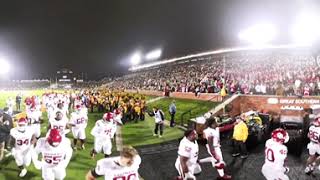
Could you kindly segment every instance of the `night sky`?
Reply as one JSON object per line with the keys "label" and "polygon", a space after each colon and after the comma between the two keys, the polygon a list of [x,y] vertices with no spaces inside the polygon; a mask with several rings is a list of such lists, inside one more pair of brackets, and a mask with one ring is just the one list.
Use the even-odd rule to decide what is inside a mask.
{"label": "night sky", "polygon": [[47,78],[51,76],[60,68],[69,68],[76,72],[87,72],[90,79],[99,79],[106,75],[113,73],[125,73],[129,66],[129,56],[137,50],[146,52],[159,47],[163,49],[162,59],[226,47],[242,45],[237,38],[237,34],[240,30],[260,21],[272,22],[282,29],[282,33],[275,43],[288,42],[287,34],[288,24],[292,23],[293,16],[303,7],[311,5],[305,1],[281,0],[253,0],[249,1],[239,0],[115,0],[89,0],[85,1],[77,0],[49,1],[9,0],[0,2],[0,56],[7,58],[14,67],[10,77],[14,79]]}

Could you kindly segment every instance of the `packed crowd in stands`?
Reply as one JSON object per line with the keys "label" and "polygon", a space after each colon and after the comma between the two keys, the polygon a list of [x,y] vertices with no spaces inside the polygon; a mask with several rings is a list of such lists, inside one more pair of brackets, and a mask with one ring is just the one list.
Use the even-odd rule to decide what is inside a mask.
{"label": "packed crowd in stands", "polygon": [[189,92],[212,93],[219,93],[224,88],[228,94],[240,93],[243,94],[258,94],[281,95],[320,95],[320,70],[313,56],[305,55],[279,54],[277,55],[271,54],[249,54],[238,56],[215,57],[209,60],[195,61],[191,61],[179,64],[173,64],[162,67],[139,71],[122,77],[117,79],[108,86],[115,88],[120,87],[126,89],[153,90],[162,91],[167,87],[173,92]]}

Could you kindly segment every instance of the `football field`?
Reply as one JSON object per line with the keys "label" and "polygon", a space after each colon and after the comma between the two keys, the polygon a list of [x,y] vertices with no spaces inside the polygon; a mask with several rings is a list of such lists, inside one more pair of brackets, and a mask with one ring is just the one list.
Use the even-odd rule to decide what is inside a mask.
{"label": "football field", "polygon": [[[139,121],[138,123],[130,122],[124,125],[121,130],[124,145],[139,146],[162,143],[183,137],[183,131],[178,128],[165,127],[163,138],[153,137],[154,119],[146,114],[146,118],[145,121]],[[94,161],[90,156],[90,151],[93,146],[93,136],[91,136],[90,132],[96,121],[102,117],[102,113],[89,113],[88,117],[89,117],[88,125],[86,129],[87,140],[85,150],[78,150],[73,152],[73,155],[67,169],[67,175],[65,179],[73,180],[84,179],[86,173],[95,166],[97,160],[103,158],[102,154],[98,155]],[[203,114],[216,105],[216,103],[208,102],[203,102],[191,100],[181,100],[175,99],[177,106],[178,112],[176,117],[178,122],[181,115],[181,113],[197,107],[198,106],[203,106],[194,113]],[[19,179],[17,175],[19,171],[13,158],[9,156],[0,163],[0,179],[8,180]],[[148,104],[149,109],[155,105],[162,108],[165,113],[165,118],[169,120],[168,109],[169,105],[173,99],[169,98],[165,98]],[[34,168],[33,163],[28,168],[28,174],[22,179],[35,180],[41,179],[41,171]],[[0,108],[5,107],[5,102],[8,97],[15,97],[18,92],[10,92],[4,91],[0,93]],[[34,95],[41,95],[44,91],[39,90],[35,91],[23,91],[23,97]],[[42,136],[46,133],[48,120],[45,112],[43,114],[44,123],[42,125]],[[115,141],[113,144],[113,155],[117,155],[116,146]],[[71,133],[67,134],[70,139],[72,138]],[[151,99],[155,97],[147,97],[147,99]]]}

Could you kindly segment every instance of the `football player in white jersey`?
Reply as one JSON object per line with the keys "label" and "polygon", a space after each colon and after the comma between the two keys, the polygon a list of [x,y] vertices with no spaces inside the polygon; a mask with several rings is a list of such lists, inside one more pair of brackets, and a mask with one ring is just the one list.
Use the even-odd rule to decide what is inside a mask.
{"label": "football player in white jersey", "polygon": [[202,170],[198,162],[197,163],[198,159],[199,149],[196,139],[197,141],[197,134],[195,130],[187,130],[184,135],[185,135],[183,139],[180,142],[178,152],[178,158],[176,159],[175,166],[180,176],[176,179],[186,180],[190,180],[190,179],[194,180],[196,179],[195,175],[200,173]]}
{"label": "football player in white jersey", "polygon": [[80,144],[81,149],[85,149],[84,144],[86,139],[86,135],[85,130],[87,126],[88,118],[88,116],[81,111],[81,107],[80,105],[76,105],[76,107],[75,112],[72,112],[70,117],[70,121],[69,125],[73,128],[71,128],[74,139],[73,146],[76,150],[78,140],[80,140],[81,146]]}
{"label": "football player in white jersey", "polygon": [[123,124],[121,118],[122,120],[122,113],[120,109],[118,107],[116,110],[115,108],[114,115],[114,120],[115,124],[119,124],[122,125]]}
{"label": "football player in white jersey", "polygon": [[[42,178],[45,180],[61,180],[65,178],[66,174],[66,169],[72,156],[72,152],[71,143],[69,139],[64,137],[60,135],[59,131],[56,129],[51,129],[48,137],[44,138],[40,138],[37,142],[32,159],[36,169],[42,169]],[[42,159],[40,162],[38,159],[39,154],[41,154]]]}
{"label": "football player in white jersey", "polygon": [[65,116],[64,116],[62,112],[58,111],[57,110],[56,115],[54,118],[49,119],[49,125],[48,129],[58,129],[61,135],[64,135],[68,133],[67,129],[65,128],[67,128],[68,118]]}
{"label": "football player in white jersey", "polygon": [[56,109],[55,107],[55,112],[60,111],[63,115],[64,117],[68,117],[67,116],[69,112],[67,108],[65,108],[64,103],[65,102],[59,102],[57,105]]}
{"label": "football player in white jersey", "polygon": [[8,97],[10,98],[6,101],[6,105],[8,108],[8,114],[12,116],[13,114],[13,108],[15,103],[12,97]]}
{"label": "football player in white jersey", "polygon": [[37,110],[35,106],[31,106],[29,110],[28,112],[27,110],[27,117],[30,125],[34,130],[34,131],[36,138],[39,138],[41,134],[41,124],[40,126],[41,120],[42,112],[38,110]]}
{"label": "football player in white jersey", "polygon": [[16,163],[20,170],[19,177],[23,177],[26,175],[27,171],[26,167],[30,165],[32,157],[32,152],[33,146],[36,140],[35,138],[33,129],[28,126],[27,127],[28,121],[24,118],[20,118],[17,123],[18,126],[10,130],[10,134],[12,138],[14,143],[14,147],[12,148],[11,152],[16,162]]}
{"label": "football player in white jersey", "polygon": [[308,137],[310,140],[310,142],[307,147],[309,151],[309,157],[307,160],[305,171],[305,173],[309,175],[313,173],[314,168],[318,166],[320,162],[320,156],[319,158],[320,152],[320,117],[316,117],[309,129],[308,136]]}
{"label": "football player in white jersey", "polygon": [[102,119],[97,121],[94,127],[91,131],[91,133],[94,137],[94,147],[91,153],[92,158],[94,158],[97,153],[103,152],[105,155],[105,157],[107,157],[111,155],[112,146],[112,142],[111,140],[115,134],[116,128],[114,125],[113,118],[113,114],[109,112],[104,114]]}
{"label": "football player in white jersey", "polygon": [[139,177],[138,170],[141,163],[141,159],[137,152],[134,148],[130,147],[124,147],[122,151],[120,152],[120,156],[106,158],[98,161],[96,167],[87,173],[86,178],[86,180],[94,180],[99,177],[104,176],[104,180],[139,180]]}
{"label": "football player in white jersey", "polygon": [[[226,128],[219,128],[217,123],[214,117],[212,117],[207,120],[207,127],[203,132],[204,137],[207,141],[207,145],[206,145],[208,153],[212,156],[211,157],[199,160],[200,164],[201,163],[208,161],[212,163],[212,166],[216,168],[218,172],[219,176],[217,179],[226,180],[232,179],[230,175],[225,174],[225,169],[224,169],[226,164],[223,159],[220,142],[220,133],[228,129]],[[234,126],[229,126],[231,127],[230,129]]]}
{"label": "football player in white jersey", "polygon": [[287,151],[288,153],[287,147],[283,144],[289,141],[289,136],[287,132],[283,129],[279,128],[274,130],[271,134],[271,139],[267,140],[265,146],[265,162],[262,168],[262,173],[267,180],[273,180],[277,179],[285,180],[289,180],[288,176],[285,173],[289,172],[289,168],[285,165],[285,161],[287,157]]}

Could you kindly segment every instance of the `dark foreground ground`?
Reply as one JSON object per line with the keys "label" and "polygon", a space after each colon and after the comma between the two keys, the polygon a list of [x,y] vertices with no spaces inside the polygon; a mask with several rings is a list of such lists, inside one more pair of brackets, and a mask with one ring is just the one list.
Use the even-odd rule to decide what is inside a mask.
{"label": "dark foreground ground", "polygon": [[[178,141],[174,141],[167,144],[150,147],[146,147],[139,149],[142,160],[142,164],[140,171],[141,176],[146,180],[173,180],[177,173],[174,164],[177,157]],[[248,158],[243,160],[239,158],[233,158],[231,155],[231,146],[227,144],[227,140],[222,140],[222,148],[224,159],[227,164],[227,172],[232,175],[234,180],[265,180],[261,172],[261,168],[264,162],[264,143],[250,149],[250,154]],[[289,154],[288,156],[287,163],[290,168],[288,175],[291,180],[320,180],[320,174],[319,170],[315,171],[314,176],[308,176],[304,174],[304,165],[308,155],[306,147],[300,157]],[[202,173],[197,178],[197,180],[212,180],[217,178],[217,172],[211,165],[211,163],[202,164]],[[208,156],[206,149],[204,145],[200,145],[200,159]]]}

